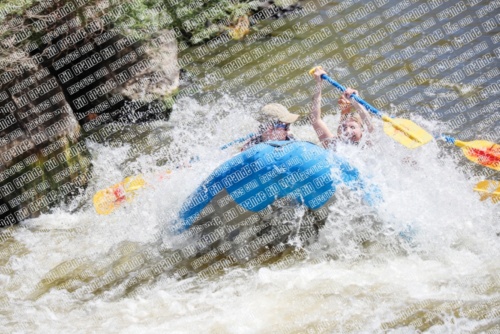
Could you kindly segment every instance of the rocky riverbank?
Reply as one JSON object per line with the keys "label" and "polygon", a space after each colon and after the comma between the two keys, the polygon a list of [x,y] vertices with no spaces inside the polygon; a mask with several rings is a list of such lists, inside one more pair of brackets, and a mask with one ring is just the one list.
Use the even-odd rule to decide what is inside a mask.
{"label": "rocky riverbank", "polygon": [[1,28],[1,89],[0,150],[0,196],[0,225],[6,226],[37,215],[85,186],[92,176],[90,157],[86,143],[90,141],[105,142],[107,137],[129,123],[167,118],[172,107],[168,104],[179,83],[179,69],[177,65],[177,44],[175,32],[163,27],[146,31],[134,29],[131,21],[122,23],[124,15],[140,13],[139,2],[132,5],[124,3],[111,7],[105,2],[58,2],[46,1],[27,5],[15,14],[5,15]]}
{"label": "rocky riverbank", "polygon": [[46,211],[52,206],[84,188],[93,175],[87,144],[89,141],[102,143],[126,133],[130,124],[160,120],[168,120],[179,85],[180,64],[177,59],[178,52],[227,31],[233,39],[243,39],[249,32],[253,23],[248,16],[260,10],[274,8],[278,17],[298,7],[297,0],[263,1],[147,1],[117,2],[112,5],[107,1],[93,0],[72,1],[6,1],[0,9],[0,175],[0,226],[7,226]]}

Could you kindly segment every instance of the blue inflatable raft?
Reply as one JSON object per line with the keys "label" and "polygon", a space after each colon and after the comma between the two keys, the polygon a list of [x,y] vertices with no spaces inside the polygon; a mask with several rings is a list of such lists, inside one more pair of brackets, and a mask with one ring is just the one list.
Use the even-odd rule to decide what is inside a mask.
{"label": "blue inflatable raft", "polygon": [[195,191],[182,206],[177,222],[169,226],[179,238],[182,256],[188,260],[183,263],[189,272],[196,272],[203,277],[208,277],[230,266],[238,264],[252,267],[275,261],[280,258],[285,258],[299,246],[305,246],[317,241],[318,231],[325,223],[330,211],[328,207],[335,204],[336,194],[344,188],[360,195],[370,205],[374,204],[380,197],[376,188],[366,185],[357,169],[333,153],[308,142],[292,141],[273,141],[259,144],[237,155],[217,168]]}
{"label": "blue inflatable raft", "polygon": [[229,160],[216,169],[188,199],[180,209],[180,231],[188,230],[191,226],[212,222],[217,225],[240,222],[246,219],[254,213],[265,213],[270,206],[286,202],[305,205],[311,211],[317,211],[324,207],[331,200],[339,186],[343,185],[354,191],[359,191],[367,203],[371,205],[379,198],[377,190],[372,187],[368,190],[359,174],[358,170],[344,160],[330,152],[309,142],[295,141],[270,141],[254,146]]}

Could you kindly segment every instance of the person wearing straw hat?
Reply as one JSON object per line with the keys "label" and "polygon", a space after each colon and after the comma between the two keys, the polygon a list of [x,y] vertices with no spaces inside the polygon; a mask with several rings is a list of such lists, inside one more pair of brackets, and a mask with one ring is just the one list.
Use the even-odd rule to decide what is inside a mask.
{"label": "person wearing straw hat", "polygon": [[[365,127],[370,133],[374,130],[368,111],[360,104],[353,100],[352,103],[349,99],[352,94],[358,94],[357,90],[348,87],[338,101],[341,111],[341,116],[340,123],[337,130],[337,135],[333,134],[321,118],[321,89],[322,82],[321,75],[327,73],[318,67],[313,74],[317,84],[316,86],[317,90],[313,97],[313,102],[311,116],[311,122],[317,134],[320,141],[325,148],[335,148],[336,144],[339,140],[346,143],[359,144]],[[351,107],[355,108],[357,112],[351,112]]]}
{"label": "person wearing straw hat", "polygon": [[262,123],[259,127],[259,130],[257,136],[247,141],[241,150],[242,151],[262,142],[271,141],[295,140],[294,136],[290,133],[289,126],[299,118],[299,115],[290,113],[286,107],[278,103],[272,103],[264,106],[260,111]]}

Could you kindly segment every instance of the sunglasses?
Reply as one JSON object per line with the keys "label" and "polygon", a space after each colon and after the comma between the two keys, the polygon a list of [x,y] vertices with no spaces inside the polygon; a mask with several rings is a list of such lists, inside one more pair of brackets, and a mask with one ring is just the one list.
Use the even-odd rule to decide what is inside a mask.
{"label": "sunglasses", "polygon": [[290,124],[278,121],[273,121],[266,123],[259,126],[261,132],[264,132],[271,129],[279,129],[281,128],[285,130],[286,131],[290,130],[289,129]]}
{"label": "sunglasses", "polygon": [[286,130],[290,129],[289,128],[290,123],[289,125],[289,123],[285,123],[281,122],[278,121],[273,124],[273,127],[276,129],[282,128]]}

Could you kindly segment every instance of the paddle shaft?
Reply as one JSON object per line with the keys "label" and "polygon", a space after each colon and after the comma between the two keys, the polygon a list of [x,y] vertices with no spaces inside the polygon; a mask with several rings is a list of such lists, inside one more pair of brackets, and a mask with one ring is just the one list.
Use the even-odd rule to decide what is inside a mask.
{"label": "paddle shaft", "polygon": [[252,133],[251,133],[247,135],[247,136],[239,138],[228,143],[220,147],[220,150],[224,150],[236,144],[240,143],[253,137],[257,136],[256,134]]}
{"label": "paddle shaft", "polygon": [[[356,101],[363,106],[369,111],[375,115],[383,119],[383,121],[391,123],[393,127],[400,131],[404,133],[410,138],[418,142],[422,143],[421,139],[417,136],[414,135],[404,127],[397,123],[390,117],[384,114],[374,107],[365,101],[360,97],[356,94],[351,94],[350,98],[354,99]],[[343,93],[346,91],[346,88],[325,74],[322,74],[321,77],[322,79],[327,81]]]}
{"label": "paddle shaft", "polygon": [[[258,136],[254,133],[250,133],[250,134],[232,141],[224,145],[219,148],[220,150],[224,150],[236,144],[240,143],[249,139]],[[198,161],[199,159],[199,157],[197,156],[193,158],[192,158],[190,162]]]}
{"label": "paddle shaft", "polygon": [[[436,139],[441,138],[445,140],[445,141],[454,145],[458,147],[462,148],[475,149],[468,146],[471,145],[467,142],[463,142],[465,141],[458,140],[450,136],[444,135],[440,135],[435,137]],[[499,158],[495,155],[485,152],[480,152],[484,155],[490,156],[490,157],[498,159]],[[493,142],[492,145],[494,145]]]}
{"label": "paddle shaft", "polygon": [[[367,110],[381,118],[383,117],[383,114],[377,109],[365,101],[356,94],[353,94],[349,97],[356,101],[360,104],[364,106]],[[346,88],[325,74],[322,74],[321,77],[324,81],[325,80],[331,84],[343,93],[344,92],[346,91]]]}
{"label": "paddle shaft", "polygon": [[435,136],[436,139],[442,139],[447,142],[461,148],[465,156],[470,160],[474,162],[495,170],[500,171],[500,146],[494,143],[482,140],[469,142],[465,142],[443,134]]}
{"label": "paddle shaft", "polygon": [[454,144],[455,144],[456,140],[456,139],[450,136],[444,135],[439,135],[434,137],[437,139],[441,139],[440,138],[444,140],[449,143]]}

